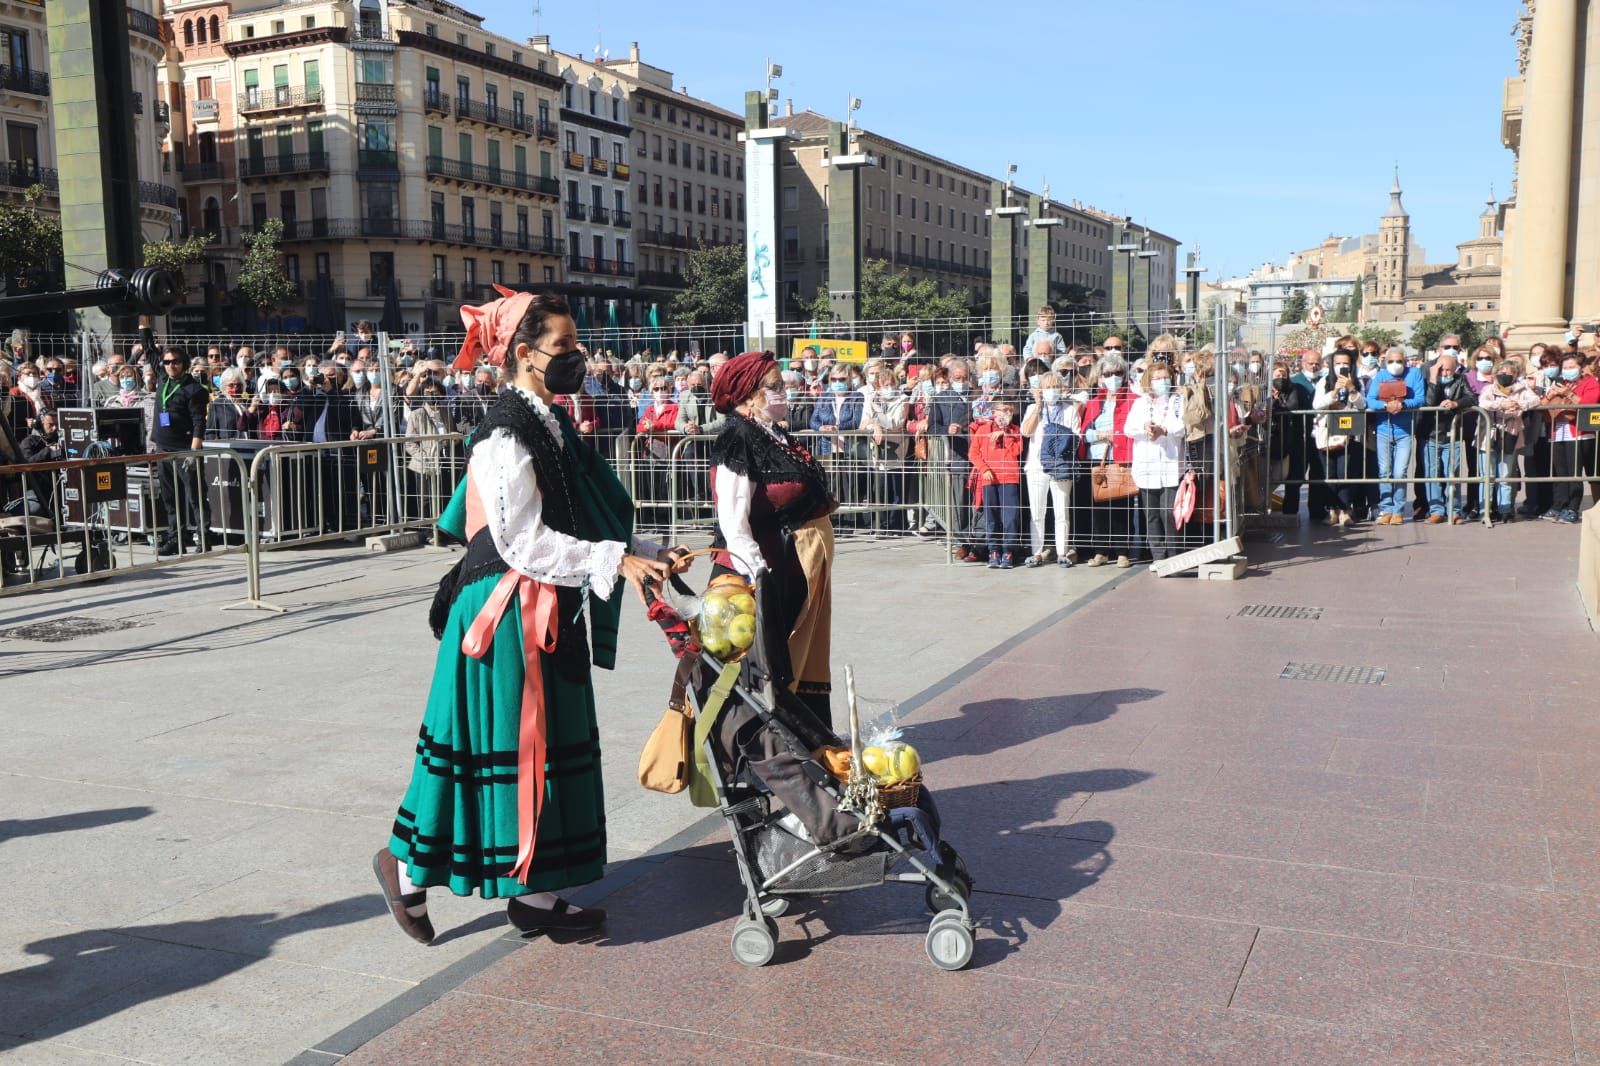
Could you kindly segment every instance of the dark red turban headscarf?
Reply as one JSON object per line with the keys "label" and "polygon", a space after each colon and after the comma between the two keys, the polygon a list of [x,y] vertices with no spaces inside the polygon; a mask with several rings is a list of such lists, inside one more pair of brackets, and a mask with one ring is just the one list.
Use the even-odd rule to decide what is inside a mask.
{"label": "dark red turban headscarf", "polygon": [[764,353],[752,351],[743,353],[726,362],[716,374],[711,388],[712,402],[716,411],[726,414],[757,391],[768,372],[776,366],[776,360]]}

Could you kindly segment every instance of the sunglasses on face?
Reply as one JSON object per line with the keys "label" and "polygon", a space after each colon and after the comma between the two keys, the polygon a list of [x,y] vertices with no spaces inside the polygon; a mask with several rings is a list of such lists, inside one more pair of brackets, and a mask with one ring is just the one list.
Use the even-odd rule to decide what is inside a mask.
{"label": "sunglasses on face", "polygon": [[1124,350],[1122,346],[1105,346],[1104,350],[1114,352],[1120,352]]}
{"label": "sunglasses on face", "polygon": [[162,359],[162,366],[174,366],[183,365],[179,360]]}

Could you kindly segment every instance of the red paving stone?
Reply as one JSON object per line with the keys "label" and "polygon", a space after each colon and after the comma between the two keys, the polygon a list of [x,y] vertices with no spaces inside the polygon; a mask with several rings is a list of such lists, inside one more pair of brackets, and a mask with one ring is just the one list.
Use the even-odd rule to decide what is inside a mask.
{"label": "red paving stone", "polygon": [[[978,947],[968,972],[940,973],[922,954],[927,919],[919,889],[902,885],[800,903],[779,922],[782,942],[772,966],[751,972],[727,953],[741,892],[720,830],[610,895],[608,931],[583,942],[530,941],[359,1049],[353,1061],[811,1061],[1145,1063],[1600,1062],[1600,721],[1592,717],[1600,660],[1573,588],[1575,536],[1543,522],[1494,529],[1421,527],[1300,534],[1301,544],[1252,550],[1259,563],[1237,584],[1137,576],[1060,623],[995,656],[915,712],[909,723],[954,842],[977,878]],[[1381,686],[1279,680],[1288,661],[1382,667]],[[1273,621],[1236,617],[1243,604],[1321,606],[1321,621]],[[1522,668],[1564,647],[1555,669]]]}

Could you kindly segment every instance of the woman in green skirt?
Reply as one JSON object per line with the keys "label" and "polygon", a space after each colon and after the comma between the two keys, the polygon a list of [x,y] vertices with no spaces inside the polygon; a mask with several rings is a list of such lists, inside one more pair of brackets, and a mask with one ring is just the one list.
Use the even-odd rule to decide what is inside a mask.
{"label": "woman in green skirt", "polygon": [[618,575],[635,584],[663,579],[671,569],[668,551],[632,536],[633,504],[607,462],[580,438],[555,396],[576,392],[584,382],[585,366],[568,306],[558,297],[500,290],[502,299],[461,309],[468,332],[456,368],[511,363],[511,380],[469,442],[468,470],[439,526],[468,545],[461,559],[441,583],[429,618],[441,643],[410,782],[387,846],[372,864],[394,918],[409,937],[428,944],[435,936],[426,909],[426,889],[440,885],[459,895],[508,898],[508,920],[520,930],[591,929],[605,921],[602,909],[574,907],[555,893],[599,879],[607,859],[599,741],[590,668],[614,666],[620,605]]}

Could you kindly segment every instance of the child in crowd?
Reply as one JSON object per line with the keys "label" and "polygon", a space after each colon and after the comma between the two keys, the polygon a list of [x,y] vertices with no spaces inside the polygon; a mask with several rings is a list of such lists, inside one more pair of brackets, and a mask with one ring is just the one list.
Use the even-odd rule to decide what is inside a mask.
{"label": "child in crowd", "polygon": [[972,425],[969,455],[987,528],[988,567],[992,569],[1012,569],[1020,540],[1019,517],[1023,440],[1019,426],[1015,424],[1015,407],[1010,401],[1000,400],[993,403],[990,417],[975,419]]}

